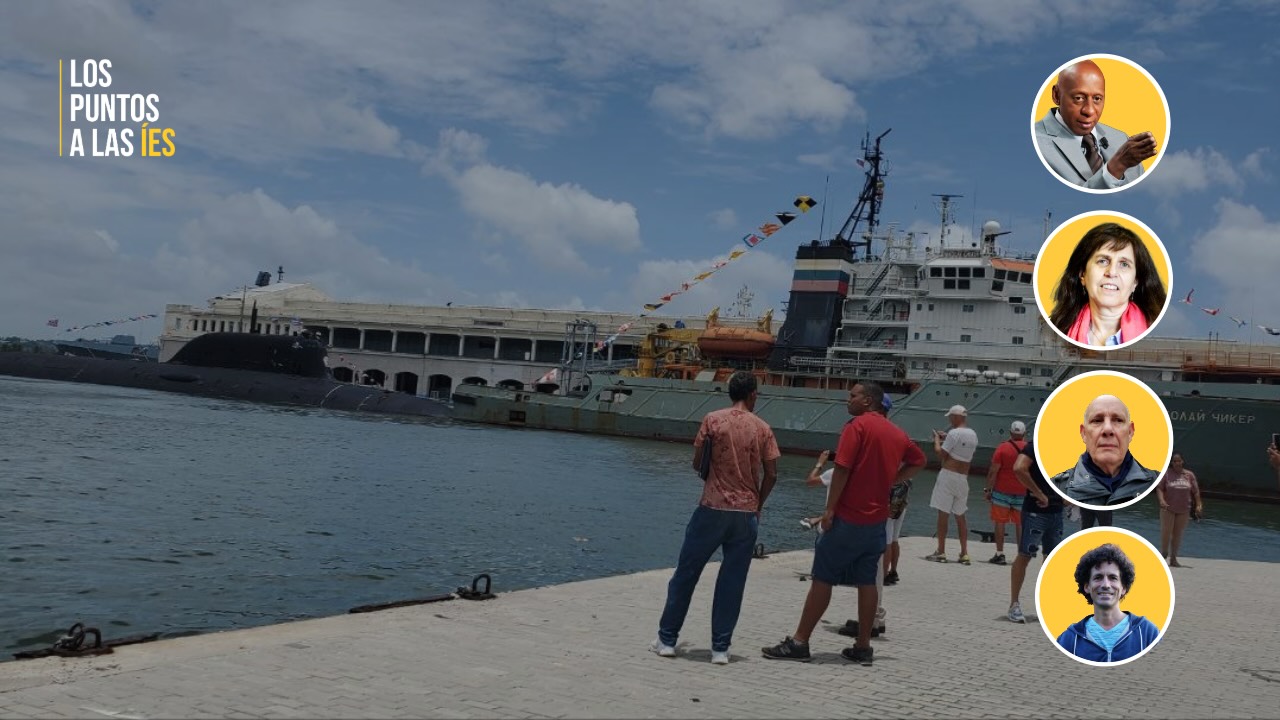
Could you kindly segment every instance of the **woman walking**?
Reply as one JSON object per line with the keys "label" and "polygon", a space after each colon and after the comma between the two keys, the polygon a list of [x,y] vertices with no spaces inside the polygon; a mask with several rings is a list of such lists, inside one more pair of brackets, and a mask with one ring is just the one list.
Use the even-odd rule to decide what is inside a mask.
{"label": "woman walking", "polygon": [[1177,557],[1183,534],[1189,519],[1193,514],[1197,519],[1201,516],[1203,509],[1199,489],[1194,473],[1185,468],[1182,454],[1175,451],[1172,455],[1170,467],[1157,486],[1157,493],[1161,510],[1161,552],[1167,559],[1170,567],[1180,567]]}

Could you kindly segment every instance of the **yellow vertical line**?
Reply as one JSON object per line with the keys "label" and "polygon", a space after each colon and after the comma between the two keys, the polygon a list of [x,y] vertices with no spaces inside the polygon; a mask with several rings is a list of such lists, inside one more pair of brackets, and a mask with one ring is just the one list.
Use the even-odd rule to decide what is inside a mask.
{"label": "yellow vertical line", "polygon": [[59,151],[59,156],[63,156],[63,84],[63,62],[60,58],[59,63]]}

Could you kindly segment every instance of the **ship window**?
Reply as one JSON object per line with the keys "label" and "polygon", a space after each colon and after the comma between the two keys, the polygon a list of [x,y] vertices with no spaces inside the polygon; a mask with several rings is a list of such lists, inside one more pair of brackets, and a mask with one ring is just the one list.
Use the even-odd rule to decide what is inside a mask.
{"label": "ship window", "polygon": [[1043,377],[1052,377],[1052,368],[1040,368],[1040,375]]}
{"label": "ship window", "polygon": [[1007,300],[1011,304],[1019,304],[1023,303],[1023,298],[1019,296],[1012,296]]}
{"label": "ship window", "polygon": [[984,372],[989,369],[989,365],[982,364],[978,364],[976,369],[980,372]]}
{"label": "ship window", "polygon": [[956,369],[958,368],[958,364],[949,362],[950,363],[946,363],[946,368],[951,369]]}
{"label": "ship window", "polygon": [[1012,336],[1012,343],[1015,345],[1020,345],[1024,344],[1024,338],[1021,336]]}
{"label": "ship window", "polygon": [[923,308],[923,307],[922,303],[917,303],[916,308],[917,311],[921,311]]}
{"label": "ship window", "polygon": [[954,290],[956,287],[956,280],[952,279],[945,279],[944,282],[944,289],[950,289]]}
{"label": "ship window", "polygon": [[1030,284],[1032,281],[1032,277],[1030,273],[1021,273],[1020,275],[1019,282],[1026,284]]}
{"label": "ship window", "polygon": [[959,337],[961,342],[972,342],[972,336],[968,334],[963,334]]}
{"label": "ship window", "polygon": [[920,333],[915,331],[913,339],[915,340],[919,340],[920,338]]}
{"label": "ship window", "polygon": [[956,277],[957,273],[957,268],[953,267],[946,267],[943,269],[944,277]]}
{"label": "ship window", "polygon": [[1004,280],[1006,277],[1006,271],[1001,269],[995,269],[994,272],[994,278],[997,280]]}
{"label": "ship window", "polygon": [[958,269],[959,277],[966,278],[971,276],[971,268],[963,267]]}
{"label": "ship window", "polygon": [[993,280],[991,286],[992,292],[1002,292],[1004,289],[1004,281],[997,280]]}
{"label": "ship window", "polygon": [[926,340],[932,340],[932,333],[926,333]]}
{"label": "ship window", "polygon": [[975,311],[975,306],[972,304],[963,304],[962,307],[962,312],[971,313]]}
{"label": "ship window", "polygon": [[970,285],[971,281],[967,279],[962,279],[958,281],[959,285],[959,289],[964,290],[970,289]]}
{"label": "ship window", "polygon": [[1032,367],[1019,367],[1019,374],[1022,376],[1028,376],[1032,375]]}
{"label": "ship window", "polygon": [[937,267],[930,267],[930,277],[942,277],[942,272],[941,268]]}
{"label": "ship window", "polygon": [[918,361],[914,360],[913,360],[911,365],[912,369],[918,369],[919,365]]}
{"label": "ship window", "polygon": [[985,268],[974,268],[972,271],[972,276],[975,278],[985,278]]}
{"label": "ship window", "polygon": [[929,311],[933,311],[934,309],[934,305],[933,303],[929,303],[928,305],[928,309]]}
{"label": "ship window", "polygon": [[1018,305],[1013,307],[1014,314],[1026,314],[1027,310],[1026,305]]}

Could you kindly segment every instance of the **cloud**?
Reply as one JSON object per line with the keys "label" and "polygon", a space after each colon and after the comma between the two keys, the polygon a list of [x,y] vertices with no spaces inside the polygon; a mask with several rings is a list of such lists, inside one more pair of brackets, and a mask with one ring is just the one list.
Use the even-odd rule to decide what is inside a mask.
{"label": "cloud", "polygon": [[1244,189],[1248,179],[1264,177],[1262,161],[1269,149],[1265,148],[1256,149],[1238,163],[1212,147],[1198,147],[1191,150],[1168,152],[1161,160],[1155,172],[1136,187],[1142,190],[1165,198],[1212,189],[1216,191],[1223,190],[1238,193]]}
{"label": "cloud", "polygon": [[733,209],[726,208],[712,212],[710,216],[713,224],[717,229],[726,230],[737,228],[739,223],[736,213]]}
{"label": "cloud", "polygon": [[[741,289],[746,286],[754,296],[751,313],[754,318],[773,307],[776,316],[780,315],[781,304],[788,298],[792,271],[790,263],[766,251],[754,250],[727,264],[710,277],[666,304],[658,313],[666,315],[705,315],[714,307],[720,307],[722,316],[727,316]],[[711,268],[714,262],[728,258],[726,254],[705,259],[693,260],[662,259],[645,261],[638,266],[630,283],[630,293],[637,309],[679,288],[680,284]]]}
{"label": "cloud", "polygon": [[1280,327],[1280,286],[1276,274],[1280,269],[1280,245],[1275,241],[1280,235],[1280,220],[1268,218],[1256,207],[1224,198],[1217,205],[1218,216],[1214,225],[1191,242],[1191,259],[1199,274],[1207,275],[1218,283],[1217,298],[1212,293],[1212,288],[1197,289],[1195,297],[1199,305],[1222,308],[1223,315],[1233,315],[1243,318],[1254,317],[1256,322]]}
{"label": "cloud", "polygon": [[524,173],[489,163],[484,158],[486,143],[482,137],[464,130],[448,129],[441,133],[439,145],[425,167],[426,171],[441,174],[457,191],[463,211],[477,223],[482,233],[496,234],[498,240],[511,238],[523,245],[530,260],[545,268],[569,272],[586,272],[591,268],[580,252],[586,247],[600,247],[613,253],[635,251],[641,247],[639,219],[632,203],[599,198],[578,184],[541,182]]}

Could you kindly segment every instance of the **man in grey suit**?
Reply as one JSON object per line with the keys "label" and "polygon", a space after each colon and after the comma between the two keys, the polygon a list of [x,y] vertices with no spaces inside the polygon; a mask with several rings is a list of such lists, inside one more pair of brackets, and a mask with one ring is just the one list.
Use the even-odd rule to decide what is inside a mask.
{"label": "man in grey suit", "polygon": [[1155,138],[1149,131],[1130,137],[1117,129],[1100,123],[1105,97],[1105,78],[1094,61],[1084,60],[1062,70],[1052,90],[1052,98],[1056,106],[1035,124],[1036,141],[1042,157],[1054,172],[1072,184],[1099,190],[1119,188],[1140,177],[1143,171],[1142,162],[1156,154]]}

